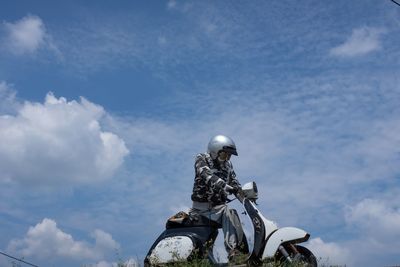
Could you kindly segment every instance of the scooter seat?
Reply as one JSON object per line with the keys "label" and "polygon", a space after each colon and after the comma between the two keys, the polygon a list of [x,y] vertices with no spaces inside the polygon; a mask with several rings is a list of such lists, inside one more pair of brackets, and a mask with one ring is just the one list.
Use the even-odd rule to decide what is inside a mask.
{"label": "scooter seat", "polygon": [[169,218],[166,223],[166,229],[177,228],[198,227],[203,227],[205,226],[214,228],[218,229],[223,227],[219,223],[215,222],[204,216],[198,216],[200,215],[192,216],[190,215],[185,212],[181,211]]}

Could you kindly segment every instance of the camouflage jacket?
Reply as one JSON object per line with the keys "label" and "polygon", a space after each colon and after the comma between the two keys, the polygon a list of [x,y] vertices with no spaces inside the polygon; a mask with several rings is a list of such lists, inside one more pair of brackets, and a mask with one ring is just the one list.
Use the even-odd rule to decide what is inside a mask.
{"label": "camouflage jacket", "polygon": [[223,188],[218,187],[216,181],[220,178],[225,181],[229,185],[235,187],[241,186],[237,179],[231,162],[229,161],[224,162],[220,162],[217,160],[213,160],[208,153],[203,153],[196,156],[195,165],[195,177],[194,181],[193,192],[191,198],[193,201],[202,202],[207,202],[213,205],[223,204],[226,203],[227,195]]}

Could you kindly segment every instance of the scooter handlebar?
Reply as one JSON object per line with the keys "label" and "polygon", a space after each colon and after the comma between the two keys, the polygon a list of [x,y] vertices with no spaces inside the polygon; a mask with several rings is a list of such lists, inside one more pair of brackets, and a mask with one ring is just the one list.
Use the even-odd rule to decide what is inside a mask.
{"label": "scooter handlebar", "polygon": [[227,184],[226,184],[224,188],[224,190],[226,193],[230,193],[235,189],[233,187]]}

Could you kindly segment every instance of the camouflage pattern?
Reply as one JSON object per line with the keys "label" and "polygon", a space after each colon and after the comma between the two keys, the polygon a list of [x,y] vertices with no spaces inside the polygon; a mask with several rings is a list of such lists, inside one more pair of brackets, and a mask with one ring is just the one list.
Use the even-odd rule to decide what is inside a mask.
{"label": "camouflage pattern", "polygon": [[[196,156],[195,165],[195,176],[192,196],[191,197],[192,200],[198,202],[208,202],[213,206],[226,203],[227,199],[227,195],[224,190],[224,182],[225,183],[231,186],[236,188],[240,187],[240,184],[236,178],[236,175],[233,169],[232,163],[229,161],[220,162],[219,160],[213,160],[209,153],[201,153]],[[219,179],[223,180],[223,184]]]}

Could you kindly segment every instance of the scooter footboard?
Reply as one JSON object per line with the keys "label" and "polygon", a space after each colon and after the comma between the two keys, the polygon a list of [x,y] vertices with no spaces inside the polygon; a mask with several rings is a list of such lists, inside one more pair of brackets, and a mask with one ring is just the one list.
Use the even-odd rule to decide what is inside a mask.
{"label": "scooter footboard", "polygon": [[279,229],[272,234],[268,239],[266,245],[263,255],[262,259],[266,258],[273,257],[278,250],[279,246],[283,243],[291,241],[293,243],[299,243],[304,242],[308,240],[310,236],[308,233],[301,229],[293,227],[285,227]]}

